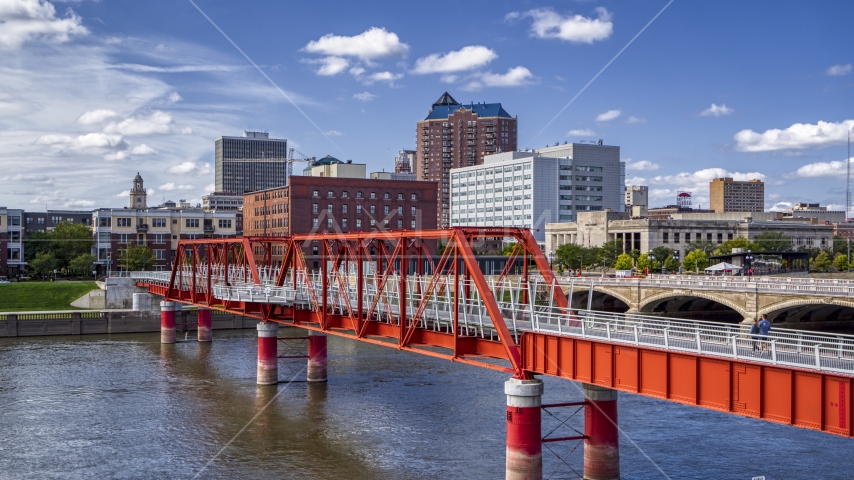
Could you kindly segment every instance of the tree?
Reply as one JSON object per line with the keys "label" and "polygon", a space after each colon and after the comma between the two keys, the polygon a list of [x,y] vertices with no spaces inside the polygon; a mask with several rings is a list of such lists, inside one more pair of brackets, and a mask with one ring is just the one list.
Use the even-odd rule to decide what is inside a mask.
{"label": "tree", "polygon": [[848,270],[848,262],[846,254],[838,253],[833,260],[834,268],[838,271],[842,272]]}
{"label": "tree", "polygon": [[152,267],[155,261],[154,256],[154,252],[146,246],[141,246],[130,244],[126,250],[120,250],[119,255],[119,261],[126,271],[143,271]]}
{"label": "tree", "polygon": [[504,246],[502,253],[503,256],[510,256],[512,255],[515,248],[516,248],[517,244],[516,242],[511,242]]}
{"label": "tree", "polygon": [[93,245],[93,238],[89,226],[80,223],[62,222],[56,226],[54,230],[50,235],[50,248],[57,260],[58,268],[63,269],[68,268],[72,259],[84,254],[89,254]]}
{"label": "tree", "polygon": [[81,275],[87,275],[91,270],[92,266],[96,260],[96,259],[93,255],[86,253],[79,255],[70,261],[68,268],[71,272]]}
{"label": "tree", "polygon": [[629,253],[634,263],[635,262],[636,263],[641,254],[640,250],[638,249],[632,249]]}
{"label": "tree", "polygon": [[28,262],[32,262],[39,253],[45,253],[50,252],[50,233],[38,230],[31,231],[23,241],[25,254],[25,260]]}
{"label": "tree", "polygon": [[764,252],[776,252],[792,250],[792,238],[783,234],[782,232],[772,231],[764,232],[753,238],[754,246],[753,251]]}
{"label": "tree", "polygon": [[711,253],[717,248],[716,244],[709,240],[701,240],[699,239],[695,241],[686,244],[685,249],[686,254],[691,252],[697,250],[703,251],[707,256]]}
{"label": "tree", "polygon": [[607,269],[610,265],[614,265],[617,259],[623,252],[623,244],[622,239],[617,238],[606,243],[598,249],[599,262]]}
{"label": "tree", "polygon": [[34,259],[29,262],[28,266],[29,270],[33,271],[43,276],[47,273],[48,274],[57,268],[57,261],[52,252],[39,252]]}
{"label": "tree", "polygon": [[738,237],[731,240],[728,240],[720,244],[715,251],[715,255],[726,255],[731,254],[734,248],[741,248],[745,252],[748,250],[756,250],[747,238],[742,237]]}
{"label": "tree", "polygon": [[665,269],[668,271],[673,272],[678,271],[681,264],[681,263],[675,260],[672,254],[671,256],[667,257],[665,261]]}
{"label": "tree", "polygon": [[623,253],[618,256],[615,265],[615,270],[631,270],[634,263],[632,257],[628,254]]}
{"label": "tree", "polygon": [[650,259],[658,262],[658,267],[660,270],[660,265],[669,257],[673,254],[674,250],[670,248],[662,246],[658,246],[651,250],[649,254]]}
{"label": "tree", "polygon": [[709,262],[705,252],[699,249],[696,249],[686,254],[683,266],[686,270],[698,272],[701,269],[707,268]]}
{"label": "tree", "polygon": [[827,252],[822,249],[816,256],[813,262],[813,266],[815,270],[820,271],[826,271],[830,269],[831,265],[831,260]]}
{"label": "tree", "polygon": [[575,244],[566,244],[559,246],[556,252],[556,259],[565,265],[572,269],[579,269],[585,267],[588,269],[598,264],[598,256],[599,248],[594,247],[588,248]]}
{"label": "tree", "polygon": [[639,271],[644,271],[644,269],[651,268],[651,261],[648,253],[644,253],[639,256],[637,262],[637,267]]}
{"label": "tree", "polygon": [[848,249],[848,243],[846,237],[838,236],[833,236],[833,251],[834,255],[840,254],[845,254],[847,259]]}

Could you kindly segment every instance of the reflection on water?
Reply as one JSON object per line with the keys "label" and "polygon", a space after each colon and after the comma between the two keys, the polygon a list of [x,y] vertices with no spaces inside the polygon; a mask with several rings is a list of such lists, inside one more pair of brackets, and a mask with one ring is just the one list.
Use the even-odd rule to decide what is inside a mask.
{"label": "reflection on water", "polygon": [[[504,374],[330,336],[329,384],[297,382],[266,387],[255,386],[255,330],[215,332],[213,344],[189,342],[161,346],[158,333],[100,336],[0,339],[0,478],[192,478],[200,472],[200,478],[307,478],[311,479],[450,478],[491,479],[504,477]],[[638,446],[621,438],[623,478],[663,478],[641,450],[672,478],[745,478],[764,474],[768,480],[788,478],[848,478],[840,468],[854,455],[852,440],[625,394],[620,395],[620,425]],[[566,381],[546,378],[546,403],[581,400],[579,385]],[[546,450],[546,474],[558,469],[553,478],[578,478]],[[282,374],[305,378],[300,359],[292,369],[282,368]],[[581,471],[580,448],[566,459],[570,466]],[[562,456],[574,445],[549,444]],[[584,420],[578,414],[568,423],[580,429]],[[558,424],[547,417],[546,430]]]}

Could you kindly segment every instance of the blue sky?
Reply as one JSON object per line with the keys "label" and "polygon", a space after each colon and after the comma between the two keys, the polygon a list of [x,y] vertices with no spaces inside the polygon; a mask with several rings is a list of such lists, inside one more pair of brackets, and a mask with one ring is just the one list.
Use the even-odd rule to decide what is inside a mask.
{"label": "blue sky", "polygon": [[846,131],[854,127],[853,2],[698,2],[675,0],[570,106],[553,118],[669,1],[307,2],[193,0],[277,85],[277,89],[188,1],[94,1],[0,0],[0,205],[34,210],[123,206],[132,176],[139,170],[154,198],[199,200],[213,185],[214,138],[248,129],[269,131],[272,137],[286,138],[305,156],[331,156],[367,163],[369,172],[392,168],[397,150],[414,147],[415,125],[445,90],[462,102],[500,102],[510,114],[519,116],[519,147],[536,148],[557,142],[604,139],[606,144],[620,145],[630,183],[650,185],[653,206],[673,203],[677,190],[693,191],[696,205],[708,206],[708,180],[717,176],[765,179],[767,208],[780,208],[801,200],[844,207]]}

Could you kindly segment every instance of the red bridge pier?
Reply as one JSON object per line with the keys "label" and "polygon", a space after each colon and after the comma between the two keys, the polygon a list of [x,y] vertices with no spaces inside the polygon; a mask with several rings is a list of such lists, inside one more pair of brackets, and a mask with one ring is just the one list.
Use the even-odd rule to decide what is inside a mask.
{"label": "red bridge pier", "polygon": [[197,340],[200,342],[212,342],[212,311],[209,309],[200,307],[197,312],[197,320],[198,324],[197,329]]}
{"label": "red bridge pier", "polygon": [[583,384],[584,394],[587,403],[585,407],[584,430],[585,435],[584,446],[584,478],[588,480],[620,480],[619,443],[617,391],[608,388],[590,384]]}
{"label": "red bridge pier", "polygon": [[160,301],[161,313],[161,344],[174,344],[176,340],[175,315],[176,317],[176,302],[168,301]]}
{"label": "red bridge pier", "polygon": [[541,414],[542,396],[544,389],[542,381],[538,379],[528,380],[521,380],[513,378],[505,382],[505,392],[507,400],[506,417],[507,436],[506,441],[506,480],[542,480],[542,425]]}
{"label": "red bridge pier", "polygon": [[316,331],[310,331],[308,339],[308,351],[307,382],[327,382],[327,335]]}
{"label": "red bridge pier", "polygon": [[258,340],[257,381],[257,385],[274,385],[279,383],[278,374],[278,333],[279,325],[274,322],[262,322],[257,324]]}

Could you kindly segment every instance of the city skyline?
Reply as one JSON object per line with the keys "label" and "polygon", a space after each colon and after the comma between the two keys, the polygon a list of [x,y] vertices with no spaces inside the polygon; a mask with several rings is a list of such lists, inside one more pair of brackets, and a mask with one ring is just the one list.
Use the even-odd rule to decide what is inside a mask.
{"label": "city skyline", "polygon": [[[854,77],[846,21],[854,7],[841,1],[826,9],[803,7],[770,10],[771,4],[715,5],[680,2],[545,2],[454,5],[451,15],[442,15],[443,35],[437,35],[435,23],[422,22],[453,4],[409,5],[380,11],[346,4],[333,9],[309,5],[268,5],[266,16],[237,5],[200,1],[195,4],[261,68],[257,71],[190,2],[116,5],[108,2],[49,2],[42,0],[8,0],[9,8],[0,10],[0,77],[7,88],[0,96],[0,205],[28,209],[86,209],[124,204],[129,172],[145,171],[151,200],[186,198],[194,204],[213,188],[214,140],[220,136],[239,136],[243,130],[268,130],[271,137],[287,139],[299,152],[319,158],[327,154],[368,164],[368,171],[392,170],[397,151],[416,148],[411,125],[426,116],[428,106],[446,90],[461,102],[501,103],[519,117],[519,148],[529,148],[585,140],[620,146],[627,165],[627,184],[648,185],[651,205],[673,203],[677,190],[692,191],[695,206],[708,206],[708,183],[714,176],[766,181],[766,209],[787,207],[779,202],[818,202],[838,211],[844,203],[845,131],[854,127],[850,110]],[[557,113],[655,17],[653,21],[567,109]]]}

